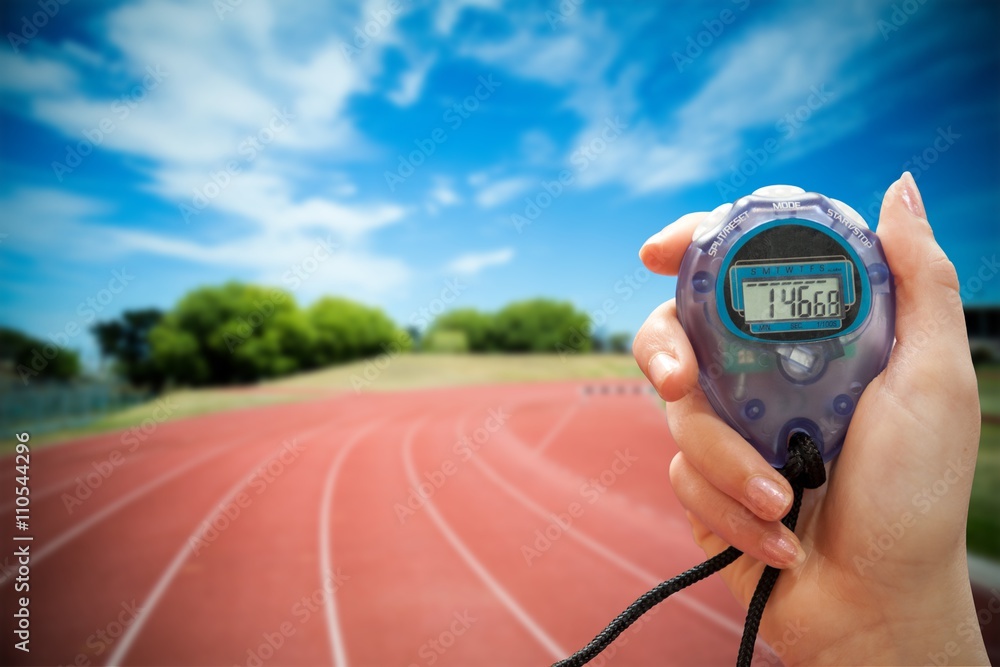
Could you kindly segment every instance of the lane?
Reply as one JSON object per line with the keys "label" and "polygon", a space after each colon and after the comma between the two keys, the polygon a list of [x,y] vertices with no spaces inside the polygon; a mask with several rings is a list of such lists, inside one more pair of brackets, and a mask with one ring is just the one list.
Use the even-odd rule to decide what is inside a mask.
{"label": "lane", "polygon": [[[131,640],[132,646],[118,647],[108,664],[115,664],[116,659],[129,664],[254,664],[264,656],[278,653],[277,664],[315,665],[324,662],[323,642],[306,626],[299,627],[296,604],[299,599],[312,596],[320,586],[313,567],[319,547],[307,527],[314,522],[318,495],[318,472],[351,434],[369,429],[371,421],[383,410],[378,400],[363,400],[348,415],[328,416],[309,433],[296,438],[297,449],[274,456],[273,450],[265,459],[270,461],[238,479],[198,523],[188,527],[189,534],[143,604],[146,629],[132,625],[122,640]],[[293,623],[294,632],[282,634],[282,628]]]}
{"label": "lane", "polygon": [[[295,461],[300,452],[282,444],[253,464],[239,480],[215,503],[189,536],[157,580],[151,591],[145,597],[135,617],[121,638],[116,643],[106,664],[115,666],[122,664],[128,653],[181,569],[190,558],[208,547],[220,530],[218,526],[229,526],[231,521],[239,517],[239,510],[248,506],[249,486],[259,479],[262,483],[264,478],[260,472],[269,470],[276,463],[283,469],[287,460]],[[327,423],[295,436],[296,446],[306,446],[313,437],[332,428]]]}
{"label": "lane", "polygon": [[[657,575],[630,560],[617,551],[577,526],[570,525],[563,533],[569,538],[605,560],[610,564],[632,575],[646,588],[651,588],[668,578],[668,575]],[[509,480],[502,477],[488,464],[478,457],[471,461],[484,475],[515,501],[530,511],[543,522],[547,523],[553,520],[559,510],[544,507]],[[671,596],[673,600],[687,607],[708,621],[739,637],[742,633],[742,626],[733,619],[723,614],[693,596],[690,591],[681,591]]]}
{"label": "lane", "polygon": [[[189,469],[122,505],[118,504],[111,516],[91,525],[41,562],[32,559],[32,589],[33,649],[26,664],[72,664],[77,661],[99,664],[106,660],[115,643],[138,616],[143,599],[185,538],[191,534],[192,527],[235,480],[266,454],[287,443],[289,437],[329,421],[332,415],[320,405],[289,406],[282,421],[276,422],[268,414],[256,421],[241,415],[242,424],[250,439],[224,449],[217,458]],[[200,633],[213,633],[228,625],[225,614],[201,628]],[[183,644],[167,625],[158,630],[167,643]],[[198,591],[186,600],[187,606],[197,608],[205,594]],[[241,545],[241,560],[253,545]],[[0,652],[11,650],[5,643]]]}
{"label": "lane", "polygon": [[[193,428],[183,437],[177,436],[164,445],[157,456],[143,457],[135,464],[102,478],[99,484],[89,489],[89,495],[31,497],[31,533],[35,539],[33,563],[37,564],[97,524],[106,520],[130,504],[177,478],[223,454],[230,449],[250,441],[256,436],[241,411],[231,416],[231,422],[216,432],[206,432]],[[329,408],[320,404],[302,403],[286,415],[325,413]],[[272,424],[272,414],[262,413],[257,416],[257,423]],[[13,570],[6,566],[0,575],[0,583],[8,580]],[[4,530],[11,530],[7,512],[0,512]],[[32,480],[36,477],[36,466],[32,465]],[[12,518],[14,511],[7,510]]]}
{"label": "lane", "polygon": [[[43,446],[32,451],[32,496],[44,497],[79,486],[84,490],[101,485],[108,474],[150,454],[159,454],[190,446],[194,432],[209,440],[229,439],[241,433],[241,424],[244,418],[260,419],[264,414],[280,415],[286,405],[271,405],[258,408],[248,408],[192,417],[181,420],[159,421],[152,418],[141,424],[131,428]],[[14,477],[12,455],[4,455],[0,460],[0,484],[4,484]],[[340,394],[332,399],[348,402],[355,397],[350,394]],[[0,507],[0,513],[6,512],[14,505],[6,500]],[[168,417],[176,407],[162,413]],[[304,401],[299,405],[307,405],[317,401]],[[327,404],[330,399],[319,399],[320,403]]]}
{"label": "lane", "polygon": [[[433,497],[444,519],[484,565],[559,644],[574,650],[590,640],[612,617],[659,579],[646,570],[629,567],[621,567],[623,558],[608,560],[608,550],[584,548],[580,541],[567,537],[582,516],[595,513],[592,507],[582,508],[584,514],[575,513],[570,504],[555,505],[543,517],[513,501],[510,495],[486,479],[473,462],[461,474],[457,474]],[[690,606],[663,605],[650,622],[659,630],[634,633],[628,641],[621,643],[610,657],[614,664],[649,664],[670,656],[680,664],[712,664],[731,660],[734,649],[717,640],[728,634],[734,647],[738,642],[739,625],[712,608],[715,601],[705,602],[704,593],[692,597]],[[417,469],[433,469],[446,452],[432,445],[416,453]],[[499,457],[509,444],[500,435],[483,446],[479,458],[487,459],[489,453]],[[628,550],[657,550],[642,535],[632,535]],[[666,575],[680,572],[680,567]],[[611,522],[621,519],[612,515]]]}
{"label": "lane", "polygon": [[376,428],[376,424],[371,424],[355,433],[338,452],[325,478],[319,513],[319,564],[324,610],[333,665],[340,667],[348,665],[345,644],[341,627],[336,594],[337,569],[333,556],[332,518],[334,509],[334,499],[337,482],[345,461],[359,443]]}
{"label": "lane", "polygon": [[[392,410],[389,397],[374,395],[356,404],[348,418],[332,425],[321,426],[311,438],[299,438],[303,448],[299,456],[274,470],[272,475],[239,482],[228,490],[229,501],[214,505],[210,512],[216,519],[203,519],[159,579],[159,603],[145,614],[149,621],[128,652],[121,650],[127,664],[143,664],[312,665],[329,663],[329,652],[322,611],[324,596],[351,581],[350,573],[335,569],[321,575],[322,545],[317,528],[322,509],[324,474],[332,463],[360,441],[378,440],[381,417]],[[406,418],[402,412],[390,415],[393,420]]]}
{"label": "lane", "polygon": [[446,471],[420,478],[415,491],[407,474],[403,449],[409,440],[416,449],[431,441],[454,441],[454,415],[471,401],[468,390],[437,394],[423,412],[430,416],[422,427],[411,432],[412,424],[398,423],[386,430],[380,441],[362,443],[344,462],[333,502],[332,525],[334,564],[351,577],[336,593],[338,614],[347,665],[454,665],[458,667],[550,664],[555,658],[512,613],[444,538],[429,514],[425,499],[441,492],[437,485],[450,484]]}
{"label": "lane", "polygon": [[[427,498],[425,506],[425,510],[446,541],[481,581],[500,601],[525,629],[547,650],[554,661],[566,656],[567,652],[517,600],[478,557],[438,510],[435,501],[431,498]],[[411,488],[415,488],[421,485],[414,464],[412,449],[417,426],[406,437],[403,447],[403,461]]]}

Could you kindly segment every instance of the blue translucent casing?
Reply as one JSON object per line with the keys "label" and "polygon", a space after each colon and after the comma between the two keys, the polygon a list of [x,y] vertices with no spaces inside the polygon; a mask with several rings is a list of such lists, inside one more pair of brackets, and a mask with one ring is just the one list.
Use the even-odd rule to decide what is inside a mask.
{"label": "blue translucent casing", "polygon": [[[864,388],[885,367],[894,339],[895,304],[892,278],[878,239],[854,210],[839,201],[789,186],[771,186],[713,210],[698,228],[681,264],[677,287],[677,314],[698,358],[700,383],[716,411],[760,452],[773,467],[785,465],[789,434],[804,430],[818,443],[827,462],[840,452],[853,411]],[[810,333],[815,339],[792,341],[763,340],[736,324],[720,299],[725,299],[726,275],[743,264],[735,261],[739,248],[757,234],[781,225],[803,225],[823,233],[843,249],[844,265],[854,264],[858,271],[850,280],[853,322],[839,331]],[[826,270],[837,270],[836,263],[830,260]],[[819,251],[812,260],[824,262]],[[777,263],[792,261],[778,257]]]}

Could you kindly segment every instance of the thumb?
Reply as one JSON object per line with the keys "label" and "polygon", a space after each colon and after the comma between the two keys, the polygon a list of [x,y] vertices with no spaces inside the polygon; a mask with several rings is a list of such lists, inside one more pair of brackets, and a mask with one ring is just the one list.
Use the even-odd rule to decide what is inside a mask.
{"label": "thumb", "polygon": [[961,370],[964,365],[972,370],[967,336],[956,270],[934,238],[917,186],[909,172],[905,172],[887,191],[882,206],[877,231],[895,281],[896,303],[896,345],[890,363],[894,371],[906,371],[906,381],[921,379],[910,375],[919,370],[937,387],[907,387],[906,394],[926,388],[936,395],[940,390],[940,379]]}

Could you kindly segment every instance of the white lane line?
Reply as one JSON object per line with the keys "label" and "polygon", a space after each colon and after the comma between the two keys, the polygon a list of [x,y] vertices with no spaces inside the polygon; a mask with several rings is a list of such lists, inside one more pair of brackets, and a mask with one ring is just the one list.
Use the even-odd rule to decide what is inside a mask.
{"label": "white lane line", "polygon": [[[210,449],[202,455],[137,487],[46,543],[38,552],[32,555],[32,564],[36,565],[74,539],[135,501],[193,468],[220,455],[255,436],[248,436],[234,441],[226,445]],[[15,570],[9,568],[0,578],[0,584],[5,583],[13,574]]]}
{"label": "white lane line", "polygon": [[[31,493],[30,497],[33,504],[38,502],[73,485],[78,480],[74,479],[70,479],[47,487],[38,491]],[[8,503],[4,503],[0,508],[0,513],[6,512],[15,507],[17,501],[13,501]]]}
{"label": "white lane line", "polygon": [[357,432],[342,446],[330,467],[325,480],[320,508],[319,531],[320,553],[320,574],[324,595],[324,605],[333,664],[337,667],[344,667],[348,665],[343,634],[340,626],[335,593],[331,583],[335,581],[332,553],[332,514],[334,494],[340,471],[348,455],[378,424],[373,423]]}
{"label": "white lane line", "polygon": [[573,416],[577,413],[581,406],[579,401],[574,403],[537,444],[534,450],[535,455],[539,455],[553,442],[555,438],[569,423]]}
{"label": "white lane line", "polygon": [[[458,536],[439,512],[431,498],[425,500],[425,508],[433,522],[446,540],[472,570],[521,624],[550,654],[556,660],[561,660],[570,653],[559,645],[518,603],[508,591],[498,582]],[[413,462],[412,447],[418,425],[414,425],[406,436],[403,448],[403,458],[408,479],[412,488],[417,489],[420,483]]]}
{"label": "white lane line", "polygon": [[[263,465],[267,464],[275,455],[287,446],[283,441],[280,446],[258,462],[230,488],[197,525],[196,529],[185,541],[168,566],[163,572],[139,608],[133,622],[122,636],[114,645],[114,649],[108,659],[107,665],[112,666],[121,664],[176,575],[195,549],[198,542],[204,542],[207,532],[213,528],[212,521],[229,507],[234,498],[247,486]],[[293,437],[294,441],[305,439],[331,426],[327,424]]]}
{"label": "white lane line", "polygon": [[[660,583],[663,579],[648,571],[589,536],[586,532],[573,525],[564,534],[614,565],[631,574],[650,587]],[[487,477],[521,504],[544,520],[551,521],[554,515],[525,494],[504,478],[478,456],[474,456],[470,459]],[[682,591],[670,596],[714,623],[738,636],[742,636],[743,628],[732,620]]]}

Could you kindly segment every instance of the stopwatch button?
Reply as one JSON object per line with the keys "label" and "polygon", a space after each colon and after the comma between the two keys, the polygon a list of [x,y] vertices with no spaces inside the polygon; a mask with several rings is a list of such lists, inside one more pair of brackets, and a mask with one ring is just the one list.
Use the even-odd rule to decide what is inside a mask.
{"label": "stopwatch button", "polygon": [[692,241],[696,243],[706,240],[715,236],[725,221],[727,214],[733,205],[730,203],[719,205],[706,215],[696,228],[692,236]]}
{"label": "stopwatch button", "polygon": [[834,399],[833,404],[834,411],[839,415],[846,416],[853,412],[855,405],[851,397],[845,394],[840,394]]}
{"label": "stopwatch button", "polygon": [[825,369],[826,359],[820,351],[811,346],[803,345],[779,345],[776,350],[782,369],[789,378],[798,383],[806,383],[812,381]]}
{"label": "stopwatch button", "polygon": [[830,201],[840,208],[842,213],[844,213],[857,225],[867,230],[869,227],[866,222],[858,212],[850,206],[839,200],[830,198]]}
{"label": "stopwatch button", "polygon": [[770,185],[755,190],[752,194],[755,196],[771,198],[784,198],[804,194],[805,190],[797,186],[785,185]]}

